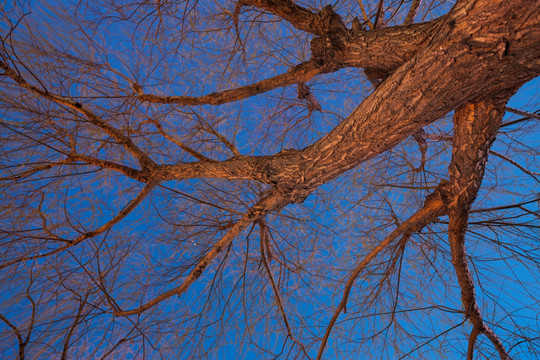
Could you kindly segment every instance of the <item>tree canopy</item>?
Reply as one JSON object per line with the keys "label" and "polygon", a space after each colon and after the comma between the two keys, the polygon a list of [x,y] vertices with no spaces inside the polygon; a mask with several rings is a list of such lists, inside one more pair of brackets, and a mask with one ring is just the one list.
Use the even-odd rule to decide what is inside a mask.
{"label": "tree canopy", "polygon": [[20,1],[0,5],[0,255],[0,354],[21,359],[256,359],[424,359],[465,358],[532,359],[540,355],[540,235],[540,181],[538,135],[540,121],[540,2],[532,0],[339,0],[332,3],[284,0]]}

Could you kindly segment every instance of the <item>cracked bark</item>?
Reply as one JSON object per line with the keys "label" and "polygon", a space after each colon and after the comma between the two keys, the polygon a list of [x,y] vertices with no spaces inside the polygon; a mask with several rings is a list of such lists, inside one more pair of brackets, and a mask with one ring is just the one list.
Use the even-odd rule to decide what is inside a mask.
{"label": "cracked bark", "polygon": [[452,257],[452,263],[455,269],[459,285],[461,289],[461,298],[466,317],[471,321],[473,327],[469,341],[468,358],[472,359],[474,348],[474,343],[478,334],[485,334],[493,344],[502,360],[510,359],[497,335],[485,324],[476,298],[474,282],[468,264],[465,243],[465,235],[467,230],[469,211],[478,193],[484,173],[490,147],[494,140],[502,120],[504,112],[504,102],[495,103],[491,102],[474,102],[462,105],[456,111],[454,117],[454,129],[452,159],[449,168],[450,180],[446,188],[445,199],[449,220],[448,233]]}

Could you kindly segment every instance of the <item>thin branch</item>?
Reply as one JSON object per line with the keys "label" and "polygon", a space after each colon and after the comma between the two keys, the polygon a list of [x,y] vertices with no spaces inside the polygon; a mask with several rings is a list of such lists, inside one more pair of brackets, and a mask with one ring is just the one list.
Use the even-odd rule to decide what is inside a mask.
{"label": "thin branch", "polygon": [[213,160],[209,158],[200,153],[188,146],[184,144],[184,142],[179,139],[175,136],[171,135],[164,131],[162,126],[158,121],[152,120],[151,122],[155,125],[158,130],[164,137],[178,146],[187,153],[199,160],[202,161],[211,161]]}
{"label": "thin branch", "polygon": [[469,338],[468,343],[467,360],[473,360],[474,353],[474,349],[477,337],[480,333],[480,331],[477,327],[473,326],[473,328],[471,331]]}
{"label": "thin branch", "polygon": [[17,338],[17,339],[19,346],[19,360],[23,360],[24,358],[24,342],[22,338],[21,334],[18,328],[13,324],[1,313],[0,314],[0,320],[2,320],[6,325],[12,329]]}
{"label": "thin branch", "polygon": [[536,173],[529,170],[524,167],[515,161],[504,155],[499,153],[492,150],[490,150],[489,153],[506,161],[513,165],[525,173],[533,177],[536,182],[540,183],[540,179],[536,176],[540,176],[540,173]]}
{"label": "thin branch", "polygon": [[418,9],[421,2],[421,0],[413,0],[411,6],[407,15],[403,23],[403,25],[408,25],[413,23]]}
{"label": "thin branch", "polygon": [[[384,0],[379,0],[376,16],[374,22],[374,29],[381,27],[379,23],[380,22],[380,18],[383,12],[383,4]],[[382,27],[384,27],[383,25]]]}
{"label": "thin branch", "polygon": [[[89,165],[94,165],[103,168],[115,171],[123,174],[131,178],[142,182],[146,182],[148,180],[143,176],[143,172],[137,169],[114,162],[93,157],[81,154],[73,153],[69,157],[70,160],[76,160],[81,161]],[[85,165],[81,164],[74,163],[68,165]]]}
{"label": "thin branch", "polygon": [[241,154],[234,144],[216,130],[202,117],[196,112],[192,110],[193,114],[197,117],[197,119],[205,125],[205,126],[202,127],[204,131],[214,135],[232,152],[234,156],[242,156]]}
{"label": "thin branch", "polygon": [[155,164],[148,155],[135,145],[131,139],[120,131],[109,124],[99,116],[95,114],[82,104],[59,95],[52,93],[47,90],[41,89],[29,83],[6,63],[0,60],[0,66],[10,78],[14,81],[21,87],[37,95],[56,103],[67,107],[85,116],[93,124],[100,128],[113,138],[136,158],[143,168],[156,166]]}
{"label": "thin branch", "polygon": [[359,4],[363,19],[366,25],[368,25],[370,29],[374,30],[374,26],[369,17],[366,11],[362,0],[358,0],[358,4]]}
{"label": "thin branch", "polygon": [[85,299],[80,299],[80,302],[78,310],[73,323],[70,328],[68,332],[64,341],[64,344],[62,353],[61,360],[66,360],[67,358],[67,353],[70,345],[70,341],[76,327],[79,325],[83,309],[90,294],[90,292],[87,292],[84,298]]}
{"label": "thin branch", "polygon": [[316,60],[310,60],[294,67],[287,72],[252,84],[237,88],[209,94],[198,97],[196,96],[162,96],[143,93],[139,86],[137,95],[140,100],[156,103],[188,105],[218,105],[247,98],[278,88],[293,85],[299,82],[307,82],[317,75],[321,74],[328,71],[322,66],[318,65]]}
{"label": "thin branch", "polygon": [[272,287],[279,309],[284,321],[288,335],[294,343],[300,346],[305,356],[310,359],[305,347],[302,343],[298,341],[292,333],[291,327],[286,314],[278,287],[276,283],[269,264],[266,254],[266,247],[268,246],[267,231],[266,225],[263,218],[262,218],[257,221],[259,226],[260,232],[260,249],[262,261],[269,277]]}
{"label": "thin branch", "polygon": [[24,179],[36,173],[48,170],[54,167],[63,165],[71,162],[71,159],[67,158],[57,162],[53,162],[46,164],[40,165],[33,168],[25,171],[21,173],[1,178],[0,177],[0,181],[15,181],[19,180]]}
{"label": "thin branch", "polygon": [[540,120],[540,114],[533,113],[517,109],[515,109],[507,106],[503,109],[505,110],[512,113],[524,116],[528,118],[532,118],[538,120]]}
{"label": "thin branch", "polygon": [[326,345],[330,336],[331,331],[337,320],[341,312],[345,310],[349,295],[357,278],[370,262],[381,252],[399,237],[406,234],[410,234],[417,232],[440,216],[444,213],[444,204],[439,190],[445,185],[441,185],[434,193],[427,197],[423,207],[394,230],[367,255],[357,266],[352,272],[348,279],[343,292],[343,296],[331,319],[321,343],[317,357],[317,360],[321,359]]}
{"label": "thin branch", "polygon": [[245,229],[252,223],[271,211],[279,211],[289,202],[280,196],[277,191],[273,191],[268,195],[264,197],[247,211],[240,220],[236,222],[222,238],[216,242],[210,251],[204,255],[180,285],[166,292],[159,295],[142,305],[134,309],[125,311],[114,309],[114,316],[127,316],[140,314],[167,299],[175,295],[179,296],[188,290],[191,285],[200,277],[211,262],[220,254],[222,250],[229,246],[234,239]]}
{"label": "thin branch", "polygon": [[68,244],[43,254],[27,256],[11,260],[0,265],[0,270],[20,262],[43,258],[62,252],[76,245],[89,238],[94,237],[108,230],[118,223],[134,210],[151,191],[157,184],[155,183],[148,183],[135,198],[128,203],[115,217],[97,229],[86,233],[71,241]]}

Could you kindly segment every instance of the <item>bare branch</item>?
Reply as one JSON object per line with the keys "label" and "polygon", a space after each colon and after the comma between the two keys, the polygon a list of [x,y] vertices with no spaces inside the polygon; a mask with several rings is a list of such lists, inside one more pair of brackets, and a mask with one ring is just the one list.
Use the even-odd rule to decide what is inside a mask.
{"label": "bare branch", "polygon": [[132,200],[112,219],[97,229],[84,234],[75,239],[68,242],[68,244],[42,254],[25,256],[8,261],[0,265],[0,270],[15,264],[26,261],[43,258],[62,252],[76,245],[89,238],[99,235],[108,230],[125,218],[130,213],[134,210],[151,191],[157,184],[155,183],[148,183],[136,197]]}
{"label": "bare branch", "polygon": [[358,0],[358,4],[359,4],[364,22],[369,26],[369,28],[373,30],[374,28],[374,26],[365,9],[365,7],[362,0]]}
{"label": "bare branch", "polygon": [[218,105],[250,97],[281,87],[293,85],[299,82],[305,82],[310,80],[317,75],[324,73],[327,70],[317,64],[316,60],[309,60],[291,69],[286,73],[248,85],[234,89],[213,93],[199,97],[187,96],[161,96],[143,93],[142,88],[138,94],[139,100],[157,103],[187,105]]}
{"label": "bare branch", "polygon": [[412,24],[416,15],[418,9],[421,2],[421,0],[413,0],[411,4],[411,6],[403,23],[405,25]]}
{"label": "bare branch", "polygon": [[91,292],[86,292],[85,297],[79,300],[79,306],[73,323],[70,327],[66,336],[64,340],[64,345],[63,347],[61,360],[66,360],[68,351],[71,344],[70,345],[71,338],[76,328],[79,324],[81,320],[83,310],[86,304],[86,302]]}
{"label": "bare branch", "polygon": [[43,164],[32,168],[21,173],[1,178],[0,177],[0,181],[15,181],[23,179],[33,175],[39,172],[45,171],[53,168],[59,166],[70,163],[72,160],[68,158],[56,162],[52,162],[47,164]]}
{"label": "bare branch", "polygon": [[384,25],[381,26],[380,19],[382,14],[382,16],[385,16],[381,13],[383,13],[383,4],[384,0],[379,0],[378,7],[377,5],[377,10],[374,22],[374,29],[384,27]]}
{"label": "bare branch", "polygon": [[156,297],[142,305],[132,310],[114,310],[114,316],[127,316],[140,314],[167,299],[175,295],[179,296],[188,290],[191,285],[200,277],[211,262],[245,229],[254,222],[271,211],[278,211],[287,205],[288,201],[280,196],[277,192],[274,191],[260,200],[245,213],[241,219],[235,223],[221,239],[215,243],[211,250],[202,257],[189,274],[180,285]]}
{"label": "bare branch", "polygon": [[540,114],[533,113],[517,109],[516,109],[506,106],[504,109],[507,111],[520,115],[524,116],[528,118],[533,118],[537,120],[540,120]]}
{"label": "bare branch", "polygon": [[157,128],[160,133],[161,134],[167,139],[178,146],[183,150],[197,159],[201,161],[212,161],[212,160],[186,145],[179,139],[175,136],[168,133],[164,131],[162,126],[158,121],[152,120],[152,122]]}
{"label": "bare branch", "polygon": [[1,313],[0,314],[0,320],[2,320],[6,325],[12,329],[17,339],[19,347],[18,358],[20,360],[24,360],[24,342],[21,335],[20,331],[17,326],[16,326],[12,323]]}
{"label": "bare branch", "polygon": [[241,154],[234,144],[212,127],[204,118],[200,116],[197,112],[193,111],[193,112],[199,121],[200,121],[205,125],[201,128],[207,132],[214,135],[232,152],[234,156],[242,156]]}
{"label": "bare branch", "polygon": [[530,175],[536,182],[540,183],[540,179],[536,176],[540,176],[540,173],[536,173],[529,170],[521,165],[517,162],[506,156],[497,152],[490,150],[489,153],[504,160],[508,162],[516,167],[528,175]]}
{"label": "bare branch", "polygon": [[268,246],[267,232],[267,228],[263,217],[257,221],[260,231],[260,249],[262,261],[269,277],[276,300],[284,321],[288,336],[296,344],[300,346],[306,358],[310,359],[308,353],[303,344],[296,339],[292,332],[290,324],[286,313],[284,307],[279,290],[271,270],[267,257],[266,253],[266,249]]}
{"label": "bare branch", "polygon": [[29,83],[6,63],[7,62],[0,61],[0,68],[2,68],[8,76],[20,86],[36,95],[67,107],[85,116],[93,124],[100,128],[113,138],[135,157],[139,162],[143,168],[156,166],[155,164],[146,153],[136,146],[130,138],[117,129],[110,125],[104,120],[92,112],[87,107],[80,103],[39,88]]}
{"label": "bare branch", "polygon": [[[502,120],[504,112],[503,106],[484,102],[464,104],[455,111],[454,120],[454,138],[452,158],[449,168],[450,178],[446,200],[449,219],[448,231],[452,257],[452,263],[455,269],[462,296],[462,302],[465,309],[465,316],[470,320],[477,331],[486,335],[491,341],[498,352],[501,360],[507,360],[509,357],[500,340],[490,328],[485,324],[476,299],[474,283],[469,269],[465,247],[465,236],[468,224],[469,210],[476,197],[481,185],[490,146],[494,140]],[[469,345],[469,355],[472,357],[475,336],[473,331]]]}
{"label": "bare branch", "polygon": [[[240,0],[239,3],[243,5],[251,5],[266,10],[287,21],[300,30],[302,30],[320,36],[324,36],[328,31],[327,19],[324,15],[334,14],[331,5],[320,11],[318,14],[310,11],[296,4],[290,0]],[[342,24],[337,26],[337,27],[345,31],[345,28]],[[338,23],[338,20],[333,17],[333,22]]]}
{"label": "bare branch", "polygon": [[441,195],[441,190],[445,185],[441,185],[436,191],[427,197],[423,207],[408,219],[402,223],[394,230],[369,253],[358,265],[353,271],[348,279],[343,292],[343,296],[331,319],[319,348],[317,359],[321,359],[332,329],[336,322],[341,312],[345,310],[349,295],[357,278],[371,261],[382,251],[395,241],[398,237],[409,235],[420,230],[440,216],[444,214],[444,204]]}

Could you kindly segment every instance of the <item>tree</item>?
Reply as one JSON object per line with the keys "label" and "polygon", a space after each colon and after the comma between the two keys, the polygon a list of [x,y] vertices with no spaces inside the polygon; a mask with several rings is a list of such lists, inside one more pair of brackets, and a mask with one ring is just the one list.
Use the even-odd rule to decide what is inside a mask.
{"label": "tree", "polygon": [[3,5],[0,58],[2,151],[1,156],[1,352],[20,359],[147,358],[343,358],[475,358],[527,359],[539,355],[539,183],[537,135],[540,116],[533,86],[523,86],[540,74],[540,2],[528,0],[389,1],[337,1],[331,5],[310,1],[272,0],[103,2],[15,2]]}

